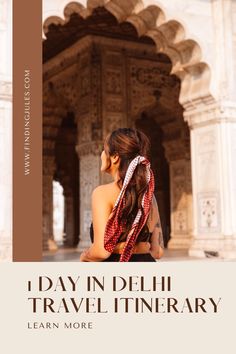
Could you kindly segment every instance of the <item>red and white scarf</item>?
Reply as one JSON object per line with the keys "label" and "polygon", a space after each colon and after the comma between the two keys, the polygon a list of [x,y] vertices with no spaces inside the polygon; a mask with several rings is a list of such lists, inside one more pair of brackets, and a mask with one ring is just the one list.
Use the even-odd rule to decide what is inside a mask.
{"label": "red and white scarf", "polygon": [[150,166],[150,162],[144,157],[139,155],[131,161],[127,170],[122,188],[106,225],[104,239],[104,248],[108,251],[112,253],[121,235],[124,230],[124,226],[121,225],[118,220],[118,216],[125,205],[125,193],[128,185],[138,164],[144,164],[146,167],[146,177],[148,186],[143,196],[142,201],[142,206],[143,210],[139,209],[137,213],[127,237],[123,251],[120,257],[120,262],[128,262],[132,254],[133,249],[135,245],[136,240],[139,234],[146,222],[150,211],[154,189],[154,176]]}

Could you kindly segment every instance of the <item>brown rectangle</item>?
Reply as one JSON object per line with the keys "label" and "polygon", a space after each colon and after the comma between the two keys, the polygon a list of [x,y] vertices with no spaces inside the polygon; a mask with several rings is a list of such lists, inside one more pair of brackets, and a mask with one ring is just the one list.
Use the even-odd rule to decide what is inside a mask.
{"label": "brown rectangle", "polygon": [[41,261],[42,257],[42,0],[13,0],[13,261]]}

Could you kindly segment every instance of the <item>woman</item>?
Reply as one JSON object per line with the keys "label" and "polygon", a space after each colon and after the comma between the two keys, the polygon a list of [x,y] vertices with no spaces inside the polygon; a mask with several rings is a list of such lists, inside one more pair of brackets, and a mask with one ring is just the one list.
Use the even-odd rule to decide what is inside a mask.
{"label": "woman", "polygon": [[106,261],[115,262],[119,261],[128,262],[153,262],[162,257],[164,246],[158,208],[154,194],[154,179],[148,158],[150,144],[148,139],[145,134],[137,130],[128,128],[121,128],[114,131],[105,139],[104,148],[101,155],[101,171],[108,173],[112,176],[114,181],[109,184],[99,186],[95,188],[92,194],[92,216],[93,222],[91,226],[91,239],[93,243],[90,248],[86,250],[81,254],[80,261],[85,262]]}

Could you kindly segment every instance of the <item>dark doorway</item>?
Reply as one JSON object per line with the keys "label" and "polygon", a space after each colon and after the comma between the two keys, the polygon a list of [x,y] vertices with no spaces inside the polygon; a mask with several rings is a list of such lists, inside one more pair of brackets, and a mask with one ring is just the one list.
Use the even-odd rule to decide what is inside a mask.
{"label": "dark doorway", "polygon": [[76,147],[77,135],[77,127],[74,121],[74,117],[73,113],[68,113],[66,117],[63,120],[57,136],[55,147],[56,165],[56,171],[54,179],[60,182],[64,190],[64,198],[65,202],[64,207],[64,235],[63,246],[76,247],[79,241],[79,162],[75,147]]}
{"label": "dark doorway", "polygon": [[149,137],[151,144],[151,153],[150,160],[152,168],[154,173],[155,179],[155,196],[158,204],[163,232],[164,242],[165,247],[167,247],[167,244],[170,238],[170,216],[171,212],[170,205],[170,187],[169,170],[169,166],[164,153],[164,149],[162,144],[163,140],[163,134],[161,129],[157,122],[153,118],[148,116],[146,113],[142,113],[140,118],[136,122],[136,128],[142,131]]}

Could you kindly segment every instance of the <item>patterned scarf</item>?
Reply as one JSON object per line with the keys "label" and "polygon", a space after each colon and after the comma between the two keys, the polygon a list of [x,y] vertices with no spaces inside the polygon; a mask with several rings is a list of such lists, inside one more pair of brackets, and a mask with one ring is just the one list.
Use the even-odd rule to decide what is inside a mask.
{"label": "patterned scarf", "polygon": [[104,248],[108,251],[112,253],[122,232],[124,232],[124,227],[118,220],[118,216],[123,209],[125,205],[125,193],[128,185],[138,164],[144,164],[146,167],[146,177],[148,185],[142,199],[142,211],[140,207],[137,213],[127,237],[123,251],[120,257],[120,262],[128,262],[132,254],[133,249],[135,245],[136,240],[139,234],[146,222],[150,211],[151,205],[154,189],[154,176],[152,171],[150,167],[150,162],[144,157],[139,155],[131,161],[127,170],[122,188],[106,225],[104,239]]}

